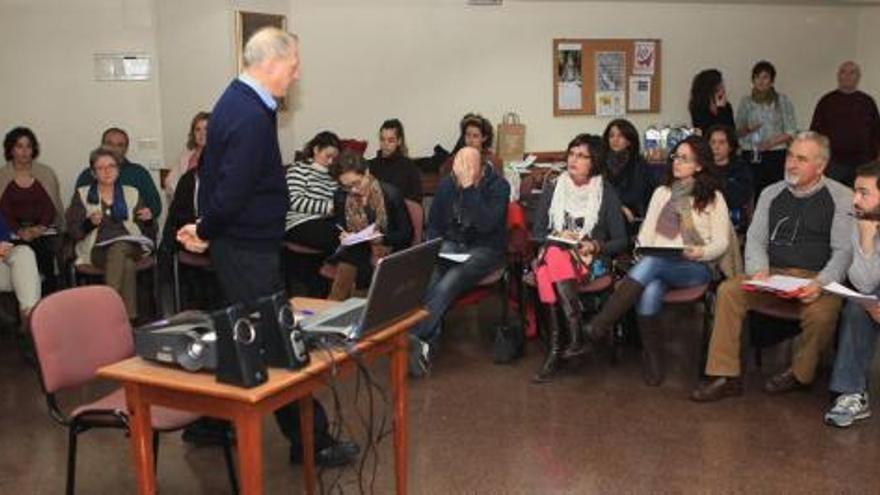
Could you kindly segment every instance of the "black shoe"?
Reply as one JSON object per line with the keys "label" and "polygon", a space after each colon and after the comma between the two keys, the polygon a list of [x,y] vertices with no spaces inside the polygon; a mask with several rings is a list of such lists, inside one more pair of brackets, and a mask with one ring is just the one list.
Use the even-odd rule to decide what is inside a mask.
{"label": "black shoe", "polygon": [[221,446],[225,444],[234,445],[236,441],[234,430],[227,421],[207,417],[203,417],[186,427],[182,432],[181,437],[184,442],[198,446]]}
{"label": "black shoe", "polygon": [[[352,463],[356,460],[360,450],[359,445],[351,441],[337,441],[336,443],[315,452],[315,465],[321,467],[341,467]],[[301,464],[303,460],[302,457],[302,448],[298,446],[291,446],[290,453],[290,462],[294,464]]]}

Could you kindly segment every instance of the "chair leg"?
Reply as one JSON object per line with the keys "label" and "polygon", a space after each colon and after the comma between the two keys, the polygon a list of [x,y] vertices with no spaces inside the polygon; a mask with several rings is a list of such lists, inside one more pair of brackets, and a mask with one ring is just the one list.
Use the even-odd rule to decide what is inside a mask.
{"label": "chair leg", "polygon": [[78,428],[75,423],[68,427],[68,459],[67,470],[66,493],[68,495],[73,495],[75,492],[76,457],[77,451],[77,442]]}
{"label": "chair leg", "polygon": [[179,267],[179,262],[176,252],[173,256],[173,279],[172,284],[174,311],[175,314],[181,311],[181,295]]}
{"label": "chair leg", "polygon": [[159,268],[157,260],[151,271],[152,279],[152,288],[153,310],[153,318],[160,318],[163,314],[160,291]]}
{"label": "chair leg", "polygon": [[153,451],[154,473],[154,477],[157,472],[158,466],[159,440],[159,432],[154,430],[152,439],[153,447]]}
{"label": "chair leg", "polygon": [[501,297],[502,312],[501,323],[504,327],[507,327],[509,322],[509,303],[508,299],[510,282],[509,270],[505,269],[501,279],[498,284]]}
{"label": "chair leg", "polygon": [[237,495],[239,492],[239,488],[237,479],[236,468],[232,454],[231,447],[231,443],[228,436],[224,434],[224,438],[222,447],[231,489],[233,495]]}

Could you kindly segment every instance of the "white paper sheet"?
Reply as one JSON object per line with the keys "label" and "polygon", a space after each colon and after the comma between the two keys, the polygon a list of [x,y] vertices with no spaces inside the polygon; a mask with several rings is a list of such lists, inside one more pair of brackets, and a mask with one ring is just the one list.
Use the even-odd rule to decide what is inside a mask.
{"label": "white paper sheet", "polygon": [[382,237],[382,233],[377,230],[375,224],[371,224],[359,232],[351,234],[341,241],[341,246],[350,246],[369,241]]}
{"label": "white paper sheet", "polygon": [[878,298],[874,295],[866,295],[852,290],[836,282],[824,285],[823,290],[843,297],[863,305],[876,305],[878,302]]}
{"label": "white paper sheet", "polygon": [[650,110],[651,80],[651,76],[630,76],[629,81],[628,110],[632,111],[646,111]]}
{"label": "white paper sheet", "polygon": [[808,285],[813,280],[804,278],[779,275],[772,275],[766,280],[761,281],[757,280],[750,280],[743,282],[743,285],[748,285],[763,290],[775,292],[784,292],[788,293],[797,291]]}

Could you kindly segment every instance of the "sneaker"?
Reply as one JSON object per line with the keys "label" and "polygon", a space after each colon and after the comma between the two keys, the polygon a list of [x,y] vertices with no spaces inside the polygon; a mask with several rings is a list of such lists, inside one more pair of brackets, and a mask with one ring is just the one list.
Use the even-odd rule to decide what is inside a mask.
{"label": "sneaker", "polygon": [[871,414],[868,396],[866,392],[861,393],[847,394],[840,395],[837,399],[834,406],[825,414],[824,419],[826,424],[842,428],[848,427],[856,421],[869,418]]}
{"label": "sneaker", "polygon": [[409,335],[408,373],[411,378],[422,378],[428,374],[430,363],[429,353],[430,351],[430,344],[413,335]]}

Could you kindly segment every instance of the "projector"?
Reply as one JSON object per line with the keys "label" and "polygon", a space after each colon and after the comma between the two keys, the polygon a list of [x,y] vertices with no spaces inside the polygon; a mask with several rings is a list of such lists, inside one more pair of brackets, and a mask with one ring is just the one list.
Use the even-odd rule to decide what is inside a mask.
{"label": "projector", "polygon": [[217,368],[216,335],[214,323],[210,313],[191,310],[179,313],[166,319],[156,321],[137,328],[134,332],[135,351],[138,356],[145,359],[178,366],[188,371],[213,370]]}

